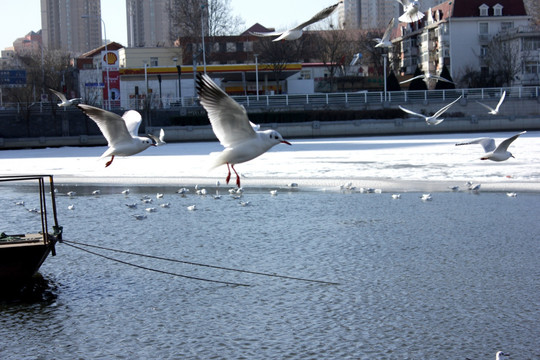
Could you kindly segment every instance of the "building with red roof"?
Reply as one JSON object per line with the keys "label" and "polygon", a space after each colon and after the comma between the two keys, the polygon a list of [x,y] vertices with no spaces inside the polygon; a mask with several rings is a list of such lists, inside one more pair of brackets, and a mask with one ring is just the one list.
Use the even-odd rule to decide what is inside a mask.
{"label": "building with red roof", "polygon": [[[493,39],[505,40],[501,36],[509,32],[518,33],[531,33],[530,24],[530,18],[527,14],[523,0],[449,0],[426,11],[426,15],[421,21],[413,23],[400,23],[394,31],[392,41],[398,50],[393,56],[399,58],[399,70],[402,75],[413,74],[417,66],[425,73],[439,74],[444,65],[449,69],[452,77],[456,82],[468,71],[473,70],[483,72],[489,71],[489,65],[486,59],[486,54]],[[515,55],[520,57],[524,63],[530,55],[517,49]],[[540,61],[540,58],[536,52],[536,62]],[[521,77],[517,76],[513,84]],[[519,44],[519,49],[524,48]]]}

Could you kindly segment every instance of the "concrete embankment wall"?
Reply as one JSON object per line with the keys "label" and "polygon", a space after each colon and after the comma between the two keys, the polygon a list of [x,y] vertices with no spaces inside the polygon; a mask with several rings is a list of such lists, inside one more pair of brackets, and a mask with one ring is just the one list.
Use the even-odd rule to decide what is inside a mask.
{"label": "concrete embankment wall", "polygon": [[[517,99],[504,102],[504,114],[495,116],[486,114],[486,110],[474,102],[463,99],[449,110],[444,122],[435,126],[427,125],[424,120],[412,117],[392,119],[365,119],[342,121],[319,121],[261,124],[262,129],[271,128],[276,129],[286,138],[354,136],[393,135],[465,132],[475,132],[540,130],[540,99]],[[1,117],[0,121],[8,123],[0,124],[0,149],[9,149],[39,147],[74,146],[100,146],[108,144],[96,125],[79,111],[75,109],[48,120],[44,115],[31,120],[39,123]],[[141,134],[150,133],[158,134],[161,127],[165,130],[167,142],[216,141],[210,125],[196,126],[162,126],[153,121],[154,126],[141,125]],[[426,102],[402,104],[407,108],[420,113],[434,113],[445,103],[433,102]],[[2,136],[2,132],[17,133],[22,125],[24,125],[26,133],[32,136],[17,135],[8,137]],[[41,128],[50,130],[45,132]]]}
{"label": "concrete embankment wall", "polygon": [[[360,120],[325,122],[316,121],[303,123],[264,124],[261,129],[272,128],[280,132],[284,138],[328,137],[351,136],[396,135],[465,132],[476,132],[540,130],[540,117],[531,117],[524,117],[448,118],[441,124],[434,126],[429,126],[422,120],[415,119],[365,120]],[[9,149],[39,147],[74,146],[100,146],[108,144],[102,135],[78,136],[0,139],[0,148]],[[210,126],[181,126],[164,128],[167,142],[210,141],[216,141],[216,138]],[[147,132],[158,134],[161,128],[146,127]]]}

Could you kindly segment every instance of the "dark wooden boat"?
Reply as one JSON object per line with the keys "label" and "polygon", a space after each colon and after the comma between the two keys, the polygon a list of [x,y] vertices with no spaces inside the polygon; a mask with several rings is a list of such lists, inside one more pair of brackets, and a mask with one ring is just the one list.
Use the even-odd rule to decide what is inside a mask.
{"label": "dark wooden boat", "polygon": [[22,284],[33,276],[39,269],[50,253],[55,256],[55,244],[62,239],[62,227],[58,225],[53,179],[52,175],[25,175],[23,176],[0,176],[0,183],[9,182],[37,183],[40,201],[39,215],[41,220],[41,229],[31,229],[34,231],[24,232],[17,234],[0,233],[0,286],[12,286]]}

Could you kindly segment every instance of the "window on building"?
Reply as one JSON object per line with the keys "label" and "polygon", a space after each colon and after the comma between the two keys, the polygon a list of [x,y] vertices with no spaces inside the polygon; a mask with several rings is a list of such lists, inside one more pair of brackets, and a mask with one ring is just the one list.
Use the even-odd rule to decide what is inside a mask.
{"label": "window on building", "polygon": [[244,52],[244,43],[242,42],[237,42],[236,45],[236,52]]}
{"label": "window on building", "polygon": [[311,70],[301,70],[301,77],[306,80],[311,79]]}
{"label": "window on building", "polygon": [[540,50],[540,38],[524,38],[523,41],[523,49],[526,51],[531,51]]}
{"label": "window on building", "polygon": [[487,35],[489,32],[489,23],[485,22],[481,22],[480,24],[479,22],[479,34],[482,35]]}
{"label": "window on building", "polygon": [[159,62],[157,57],[151,57],[150,60],[150,65],[151,67],[155,67],[159,66]]}
{"label": "window on building", "polygon": [[488,16],[488,12],[489,6],[485,5],[487,4],[483,4],[479,7],[480,15],[481,16]]}
{"label": "window on building", "polygon": [[227,52],[231,53],[236,51],[237,47],[236,49],[236,43],[228,42],[227,43]]}
{"label": "window on building", "polygon": [[514,23],[512,22],[502,22],[501,25],[501,31],[506,31],[514,27]]}
{"label": "window on building", "polygon": [[487,54],[488,47],[486,46],[481,46],[480,53],[480,57],[482,58],[486,56]]}
{"label": "window on building", "polygon": [[524,73],[527,74],[540,75],[540,62],[538,61],[526,61],[524,65]]}
{"label": "window on building", "polygon": [[494,16],[502,16],[502,12],[503,6],[499,4],[497,4],[493,6],[494,14]]}

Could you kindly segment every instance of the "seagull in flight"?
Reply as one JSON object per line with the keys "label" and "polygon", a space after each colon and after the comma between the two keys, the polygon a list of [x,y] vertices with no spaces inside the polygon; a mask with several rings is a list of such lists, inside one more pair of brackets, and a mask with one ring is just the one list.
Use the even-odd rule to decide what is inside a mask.
{"label": "seagull in flight", "polygon": [[478,101],[476,101],[476,102],[484,107],[489,110],[489,114],[493,115],[497,115],[499,112],[500,107],[504,100],[506,95],[506,91],[505,90],[502,94],[500,99],[498,103],[495,108],[493,108],[489,106]]}
{"label": "seagull in flight", "polygon": [[100,158],[111,156],[111,160],[106,163],[105,167],[108,167],[113,161],[115,156],[130,156],[146,150],[149,146],[157,146],[150,138],[137,136],[142,117],[136,110],[130,110],[124,113],[122,117],[112,112],[88,105],[78,103],[77,107],[82,110],[85,114],[97,124],[103,135],[107,139],[109,148]]}
{"label": "seagull in flight", "polygon": [[399,108],[403,111],[412,115],[420,117],[425,119],[426,123],[429,125],[436,125],[444,121],[444,119],[439,119],[440,116],[446,111],[454,104],[461,99],[462,96],[461,96],[452,102],[446,105],[439,110],[433,115],[432,116],[428,116],[418,113],[415,112],[405,108],[400,105],[399,104]]}
{"label": "seagull in flight", "polygon": [[303,30],[306,27],[324,19],[330,16],[343,1],[339,1],[339,2],[324,9],[315,15],[309,20],[300,24],[294,28],[281,32],[251,32],[249,33],[255,36],[262,37],[279,36],[273,40],[275,42],[285,40],[297,40],[302,36]]}
{"label": "seagull in flight", "polygon": [[511,143],[515,140],[521,135],[527,133],[524,131],[504,140],[496,147],[494,138],[484,137],[475,139],[465,142],[455,144],[456,146],[465,145],[475,144],[479,144],[484,148],[485,155],[479,159],[484,160],[489,160],[498,162],[507,160],[511,157],[514,158],[511,152],[507,150]]}
{"label": "seagull in flight", "polygon": [[220,142],[225,148],[215,159],[212,168],[226,164],[228,169],[226,180],[228,185],[231,175],[231,166],[236,175],[236,185],[240,188],[240,178],[234,167],[235,164],[242,163],[253,159],[263,154],[276,145],[282,143],[290,145],[276,130],[255,130],[248,118],[246,110],[221,89],[208,75],[199,73],[197,77],[196,86],[200,102],[207,112],[214,133]]}
{"label": "seagull in flight", "polygon": [[155,145],[156,146],[161,146],[167,143],[164,140],[165,134],[163,129],[161,129],[160,132],[159,137],[156,136],[152,134],[146,134],[154,141]]}
{"label": "seagull in flight", "polygon": [[362,56],[362,54],[361,53],[357,53],[355,54],[354,54],[353,58],[350,63],[349,66],[354,66]]}
{"label": "seagull in flight", "polygon": [[376,38],[372,40],[377,41],[377,43],[375,46],[376,48],[379,47],[387,48],[392,47],[392,43],[390,42],[390,38],[391,32],[394,26],[395,18],[392,18],[388,24],[382,38]]}
{"label": "seagull in flight", "polygon": [[402,22],[410,23],[421,20],[425,16],[420,10],[420,5],[419,1],[415,0],[396,0],[403,6],[404,12],[398,19]]}
{"label": "seagull in flight", "polygon": [[429,74],[423,74],[416,76],[404,81],[400,82],[400,84],[403,84],[411,82],[417,79],[421,79],[425,81],[427,84],[430,80],[434,80],[446,82],[454,84],[455,83],[443,77],[433,74],[427,73]]}
{"label": "seagull in flight", "polygon": [[77,103],[82,101],[82,99],[80,98],[75,98],[67,100],[66,96],[62,93],[50,88],[48,89],[55,94],[60,100],[61,102],[57,104],[60,107],[66,107],[74,105]]}

